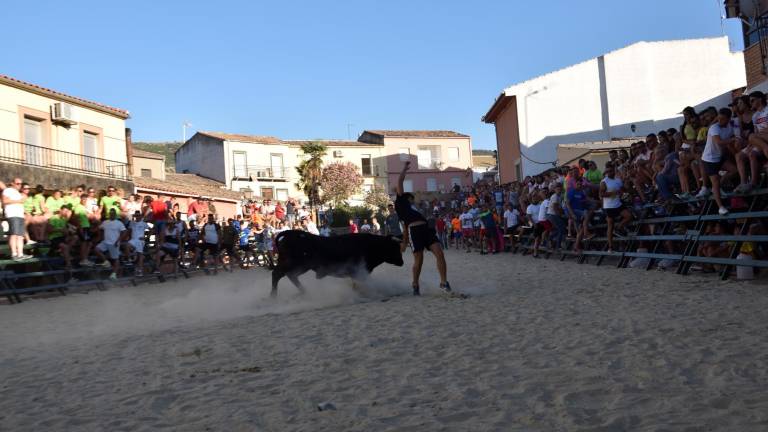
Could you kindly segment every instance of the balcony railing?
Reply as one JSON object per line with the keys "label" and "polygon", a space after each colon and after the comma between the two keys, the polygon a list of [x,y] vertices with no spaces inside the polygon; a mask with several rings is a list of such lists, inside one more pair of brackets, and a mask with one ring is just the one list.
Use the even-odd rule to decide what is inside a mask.
{"label": "balcony railing", "polygon": [[745,36],[745,49],[759,42],[762,58],[762,71],[764,75],[766,72],[766,58],[768,58],[768,13],[765,13],[756,18],[752,26],[752,28]]}
{"label": "balcony railing", "polygon": [[0,139],[0,161],[44,168],[60,171],[126,180],[130,180],[127,163],[58,150],[4,139]]}
{"label": "balcony railing", "polygon": [[273,180],[286,181],[290,178],[291,168],[283,166],[242,165],[233,165],[233,177],[240,179],[264,180]]}

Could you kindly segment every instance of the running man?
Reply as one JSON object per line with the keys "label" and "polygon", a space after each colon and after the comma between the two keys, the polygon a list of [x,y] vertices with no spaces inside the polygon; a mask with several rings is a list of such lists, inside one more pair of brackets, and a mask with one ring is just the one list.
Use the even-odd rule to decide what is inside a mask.
{"label": "running man", "polygon": [[420,295],[419,279],[423,262],[424,249],[429,249],[436,258],[437,269],[440,276],[440,288],[446,291],[451,291],[450,285],[447,280],[447,267],[444,255],[434,230],[428,227],[426,218],[415,208],[413,194],[404,192],[403,184],[407,172],[410,167],[410,162],[406,161],[398,180],[397,189],[397,197],[395,201],[395,209],[400,220],[404,225],[403,240],[401,246],[401,252],[405,252],[409,238],[411,242],[414,257],[412,286],[415,297]]}

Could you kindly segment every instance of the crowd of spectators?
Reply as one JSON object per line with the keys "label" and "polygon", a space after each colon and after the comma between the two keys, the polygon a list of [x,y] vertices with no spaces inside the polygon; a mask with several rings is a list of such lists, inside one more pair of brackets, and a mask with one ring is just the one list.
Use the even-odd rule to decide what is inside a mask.
{"label": "crowd of spectators", "polygon": [[[422,210],[433,216],[432,222],[444,247],[478,251],[482,254],[500,252],[507,241],[513,243],[523,228],[531,229],[535,238],[532,256],[538,258],[541,245],[546,244],[553,250],[564,248],[568,239],[573,251],[581,253],[587,240],[595,237],[594,227],[604,223],[607,252],[615,251],[615,237],[628,235],[627,228],[632,221],[649,211],[664,215],[671,211],[681,214],[695,214],[709,197],[714,198],[719,215],[727,215],[732,209],[745,206],[743,195],[760,185],[768,159],[768,109],[765,95],[758,91],[735,99],[728,108],[709,107],[697,113],[691,106],[683,110],[684,120],[682,126],[653,133],[627,147],[609,151],[609,160],[599,167],[596,162],[582,159],[571,166],[559,166],[505,185],[484,179],[444,198],[422,203]],[[723,256],[727,251],[727,244],[704,244],[698,253],[705,256]],[[704,231],[734,233],[737,221],[711,223]],[[760,247],[746,241],[740,252],[756,258],[762,252]],[[752,234],[765,232],[764,221],[754,220],[747,231]],[[667,241],[664,246],[670,253],[676,246]],[[640,227],[648,234],[654,225]],[[676,228],[685,232],[685,225]]]}
{"label": "crowd of spectators", "polygon": [[[271,263],[274,238],[280,231],[298,229],[321,235],[313,216],[304,205],[300,207],[293,201],[272,203],[269,199],[259,202],[250,200],[241,207],[235,217],[224,220],[220,218],[212,201],[200,196],[182,212],[175,196],[126,194],[123,190],[110,186],[105,191],[81,185],[66,190],[48,190],[42,185],[31,186],[18,177],[6,184],[1,182],[3,219],[7,228],[9,258],[14,261],[28,261],[39,255],[60,258],[65,268],[102,266],[111,269],[110,278],[115,279],[121,275],[121,262],[131,262],[135,268],[135,276],[142,276],[147,264],[153,264],[154,273],[160,273],[170,260],[175,265],[182,264],[186,255],[191,266],[219,265],[226,261],[236,261],[244,266],[260,253]],[[146,257],[151,259],[150,263],[145,262]],[[36,255],[25,253],[32,250]]]}

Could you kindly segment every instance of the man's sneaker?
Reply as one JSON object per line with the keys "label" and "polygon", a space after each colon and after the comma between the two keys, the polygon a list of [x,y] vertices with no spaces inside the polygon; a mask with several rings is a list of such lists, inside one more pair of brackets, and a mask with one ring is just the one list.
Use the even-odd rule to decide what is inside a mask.
{"label": "man's sneaker", "polygon": [[31,240],[29,240],[25,243],[28,245],[33,245],[37,244],[37,241]]}
{"label": "man's sneaker", "polygon": [[706,187],[702,187],[701,189],[695,197],[698,198],[703,198],[707,197],[711,194],[710,190]]}
{"label": "man's sneaker", "polygon": [[105,260],[100,264],[99,265],[105,268],[110,268],[112,266],[110,262],[107,260]]}
{"label": "man's sneaker", "polygon": [[143,271],[141,270],[136,270],[135,275],[137,277],[143,277]]}
{"label": "man's sneaker", "polygon": [[22,260],[29,260],[34,258],[34,256],[33,255],[23,254],[17,257],[19,258],[17,259]]}
{"label": "man's sneaker", "polygon": [[12,261],[18,261],[22,259],[22,257],[17,255],[13,255],[11,258]]}
{"label": "man's sneaker", "polygon": [[116,280],[117,278],[117,276],[115,272],[113,272],[109,275],[109,279],[112,280]]}
{"label": "man's sneaker", "polygon": [[86,259],[79,262],[79,265],[85,267],[91,267],[95,265],[95,263],[87,259]]}
{"label": "man's sneaker", "polygon": [[445,283],[441,284],[440,283],[440,288],[447,292],[451,292],[451,288],[449,282],[446,281]]}
{"label": "man's sneaker", "polygon": [[724,207],[720,207],[718,211],[719,214],[722,215],[726,215],[730,212],[729,211],[728,209]]}
{"label": "man's sneaker", "polygon": [[692,196],[690,193],[686,192],[683,192],[681,193],[676,195],[679,199],[684,200],[689,200],[693,197]]}

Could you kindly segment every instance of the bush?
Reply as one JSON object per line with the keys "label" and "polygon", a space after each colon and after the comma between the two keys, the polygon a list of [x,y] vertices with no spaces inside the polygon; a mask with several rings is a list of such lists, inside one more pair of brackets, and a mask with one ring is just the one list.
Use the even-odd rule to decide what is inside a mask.
{"label": "bush", "polygon": [[361,220],[366,219],[370,220],[373,214],[371,210],[364,206],[354,206],[342,205],[335,208],[331,211],[332,219],[331,227],[338,228],[348,226],[349,220],[357,218]]}

